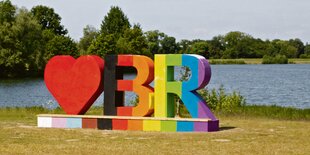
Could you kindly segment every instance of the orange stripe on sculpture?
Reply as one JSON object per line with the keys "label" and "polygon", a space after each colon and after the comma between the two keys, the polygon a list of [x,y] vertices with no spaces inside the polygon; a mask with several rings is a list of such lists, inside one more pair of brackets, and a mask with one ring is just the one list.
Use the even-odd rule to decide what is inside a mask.
{"label": "orange stripe on sculpture", "polygon": [[155,104],[148,102],[152,100],[149,99],[150,95],[149,94],[154,92],[154,90],[149,84],[153,81],[154,77],[154,65],[153,61],[149,57],[137,55],[133,55],[133,65],[137,70],[137,76],[133,81],[133,91],[137,93],[139,97],[139,102],[136,107],[133,108],[133,116],[147,116],[151,115],[154,111],[154,105]]}

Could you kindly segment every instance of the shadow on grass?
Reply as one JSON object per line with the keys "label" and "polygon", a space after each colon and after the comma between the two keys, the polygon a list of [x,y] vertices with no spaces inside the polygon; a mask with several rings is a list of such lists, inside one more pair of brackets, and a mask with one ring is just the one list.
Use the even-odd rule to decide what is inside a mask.
{"label": "shadow on grass", "polygon": [[237,127],[228,126],[224,126],[226,127],[221,127],[220,126],[219,131],[222,131],[234,129]]}

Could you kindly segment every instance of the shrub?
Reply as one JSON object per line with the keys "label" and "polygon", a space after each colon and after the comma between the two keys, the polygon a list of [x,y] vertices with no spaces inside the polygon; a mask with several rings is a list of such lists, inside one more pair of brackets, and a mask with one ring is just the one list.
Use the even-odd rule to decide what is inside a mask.
{"label": "shrub", "polygon": [[243,107],[246,105],[246,101],[244,97],[239,94],[241,93],[234,91],[230,94],[224,91],[226,90],[224,89],[222,85],[218,90],[214,89],[213,88],[210,92],[209,90],[205,88],[198,91],[199,93],[202,97],[207,103],[210,109],[214,111],[232,112],[239,108]]}
{"label": "shrub", "polygon": [[301,58],[310,58],[310,55],[305,54],[301,54],[300,57]]}
{"label": "shrub", "polygon": [[284,55],[277,55],[274,57],[266,55],[263,57],[262,64],[287,64],[288,62],[288,58]]}
{"label": "shrub", "polygon": [[[203,100],[207,102],[209,108],[213,111],[218,111],[233,112],[237,109],[241,107],[244,107],[246,103],[245,98],[241,96],[239,92],[234,91],[230,94],[226,92],[225,91],[224,86],[223,88],[222,84],[218,90],[214,89],[213,88],[210,92],[207,88],[201,89],[198,92],[201,96]],[[176,102],[175,106],[176,110],[176,114],[182,117],[186,117],[189,116],[189,113],[181,100],[180,100],[177,96],[175,100]],[[185,67],[180,72],[181,76],[179,80],[184,81],[188,80],[191,75],[191,74],[189,69]]]}

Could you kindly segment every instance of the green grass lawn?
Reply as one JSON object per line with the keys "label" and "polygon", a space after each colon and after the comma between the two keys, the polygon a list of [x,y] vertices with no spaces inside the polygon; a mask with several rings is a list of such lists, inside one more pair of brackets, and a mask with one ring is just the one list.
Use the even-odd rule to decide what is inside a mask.
{"label": "green grass lawn", "polygon": [[[272,119],[262,116],[256,114],[251,116],[246,112],[242,115],[230,115],[218,114],[220,121],[220,131],[211,133],[177,133],[155,132],[129,131],[112,131],[89,129],[62,129],[40,128],[36,128],[36,114],[43,113],[63,113],[60,109],[51,111],[41,108],[22,108],[16,109],[14,108],[0,109],[0,154],[308,154],[310,151],[310,123],[308,119],[300,119],[290,120],[278,118]],[[93,108],[88,114],[101,114],[102,108]],[[308,117],[308,111],[304,111]]]}

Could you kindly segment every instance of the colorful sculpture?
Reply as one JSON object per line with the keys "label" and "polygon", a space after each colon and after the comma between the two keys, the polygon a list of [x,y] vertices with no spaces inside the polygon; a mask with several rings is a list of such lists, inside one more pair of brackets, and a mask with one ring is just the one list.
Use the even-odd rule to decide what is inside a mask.
{"label": "colorful sculpture", "polygon": [[[38,126],[45,127],[93,128],[119,130],[167,131],[198,131],[196,132],[217,131],[219,128],[219,122],[210,110],[205,101],[200,97],[196,91],[206,86],[210,80],[211,76],[211,69],[207,60],[203,57],[198,55],[180,54],[164,54],[162,55],[155,55],[155,67],[152,60],[146,56],[134,55],[107,55],[104,62],[100,57],[94,56],[82,56],[76,60],[69,56],[57,56],[51,59],[46,67],[45,74],[45,80],[47,87],[67,114],[84,114],[104,89],[104,116],[92,116],[38,115]],[[174,112],[174,95],[177,95],[183,102],[192,117],[191,119],[176,119]],[[187,66],[191,71],[191,76],[188,81],[180,82],[174,80],[174,66]],[[139,95],[139,103],[134,107],[128,107],[124,106],[124,91],[132,91]],[[137,71],[137,75],[135,79],[131,80],[123,80],[123,67],[134,67]],[[155,84],[154,90],[149,84],[154,80]],[[153,113],[155,117],[148,117],[152,115]]]}

